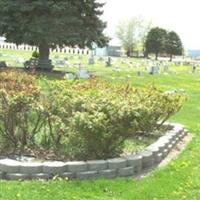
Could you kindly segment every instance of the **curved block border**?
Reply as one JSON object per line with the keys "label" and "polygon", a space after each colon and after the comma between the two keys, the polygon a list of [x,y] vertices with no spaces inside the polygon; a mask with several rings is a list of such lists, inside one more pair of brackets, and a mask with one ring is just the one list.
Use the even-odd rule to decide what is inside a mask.
{"label": "curved block border", "polygon": [[129,155],[125,157],[116,158],[104,160],[83,161],[71,162],[60,162],[56,161],[40,163],[32,163],[20,162],[9,159],[0,159],[0,179],[12,180],[39,179],[50,179],[55,176],[59,176],[63,178],[78,179],[84,180],[99,177],[111,178],[120,177],[127,177],[129,176],[136,177],[141,175],[155,167],[167,156],[169,152],[175,148],[176,144],[180,141],[187,135],[187,131],[182,125],[178,124],[167,124],[173,127],[171,130],[167,131],[165,135],[160,137],[157,141],[146,148],[143,151],[133,155]]}

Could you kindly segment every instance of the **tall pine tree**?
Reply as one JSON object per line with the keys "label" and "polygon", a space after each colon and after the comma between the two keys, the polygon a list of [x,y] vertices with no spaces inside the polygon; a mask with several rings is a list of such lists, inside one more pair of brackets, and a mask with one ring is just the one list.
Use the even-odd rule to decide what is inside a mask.
{"label": "tall pine tree", "polygon": [[106,25],[100,18],[103,12],[102,11],[103,4],[99,3],[95,0],[0,0],[0,34],[6,37],[8,42],[12,42],[18,44],[25,44],[34,45],[39,47],[39,68],[49,69],[51,65],[49,58],[49,49],[58,46],[71,46],[90,47],[94,41],[98,46],[103,46],[108,42],[108,38],[103,33],[104,28],[105,30]]}

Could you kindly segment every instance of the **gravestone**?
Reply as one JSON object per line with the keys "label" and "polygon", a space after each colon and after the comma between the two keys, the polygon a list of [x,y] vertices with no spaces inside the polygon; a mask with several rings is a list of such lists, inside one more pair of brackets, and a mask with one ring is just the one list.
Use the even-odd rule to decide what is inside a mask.
{"label": "gravestone", "polygon": [[55,61],[56,65],[65,65],[65,60],[59,59]]}
{"label": "gravestone", "polygon": [[6,62],[4,61],[0,61],[0,68],[6,68],[7,66]]}
{"label": "gravestone", "polygon": [[168,72],[169,68],[168,64],[165,63],[163,66],[163,72],[166,73]]}
{"label": "gravestone", "polygon": [[196,69],[198,67],[194,64],[193,63],[192,69],[192,73],[195,74],[196,73]]}
{"label": "gravestone", "polygon": [[36,68],[42,70],[52,70],[54,66],[52,65],[52,61],[49,59],[40,59],[39,57],[38,62],[38,63],[36,67]]}
{"label": "gravestone", "polygon": [[75,80],[76,78],[76,76],[72,73],[68,73],[64,76],[69,80]]}
{"label": "gravestone", "polygon": [[106,62],[106,67],[111,67],[112,66],[112,62],[111,57],[108,57],[108,60]]}
{"label": "gravestone", "polygon": [[81,79],[89,79],[90,77],[90,75],[87,70],[84,69],[80,69],[78,73],[78,77]]}
{"label": "gravestone", "polygon": [[158,74],[158,67],[154,65],[155,66],[151,66],[149,74],[153,75]]}
{"label": "gravestone", "polygon": [[68,68],[70,66],[70,62],[69,61],[65,61],[65,64]]}
{"label": "gravestone", "polygon": [[144,76],[144,72],[142,71],[138,71],[137,74],[139,76]]}
{"label": "gravestone", "polygon": [[88,64],[90,65],[94,65],[95,64],[94,57],[92,55],[89,59]]}
{"label": "gravestone", "polygon": [[16,63],[21,64],[25,62],[23,58],[19,57],[16,58]]}

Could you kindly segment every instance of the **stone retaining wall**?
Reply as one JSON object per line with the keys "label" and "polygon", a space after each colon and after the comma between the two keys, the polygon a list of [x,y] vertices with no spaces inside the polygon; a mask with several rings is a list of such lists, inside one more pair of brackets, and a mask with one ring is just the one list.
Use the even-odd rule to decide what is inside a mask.
{"label": "stone retaining wall", "polygon": [[168,154],[176,145],[180,141],[187,135],[187,131],[179,124],[173,124],[173,129],[167,132],[164,136],[160,137],[157,141],[146,148],[141,152],[137,154],[124,157],[105,160],[82,161],[72,162],[59,162],[57,161],[38,163],[19,162],[14,160],[8,159],[0,159],[0,179],[14,180],[25,179],[49,179],[57,175],[63,178],[78,179],[87,179],[99,177],[112,178],[119,177],[138,176],[151,169],[157,166]]}

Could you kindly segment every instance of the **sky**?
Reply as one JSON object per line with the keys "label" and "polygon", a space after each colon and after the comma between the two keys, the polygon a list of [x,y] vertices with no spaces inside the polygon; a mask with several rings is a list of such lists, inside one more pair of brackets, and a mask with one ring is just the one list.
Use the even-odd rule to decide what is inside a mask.
{"label": "sky", "polygon": [[106,31],[109,36],[114,37],[115,28],[117,24],[120,20],[127,19],[136,16],[141,16],[144,18],[153,22],[153,25],[161,27],[166,29],[175,31],[180,37],[182,41],[185,48],[188,49],[200,49],[200,0],[98,0],[101,2],[105,2],[106,4],[103,9],[104,11],[102,18],[105,21],[107,21],[107,27]]}

